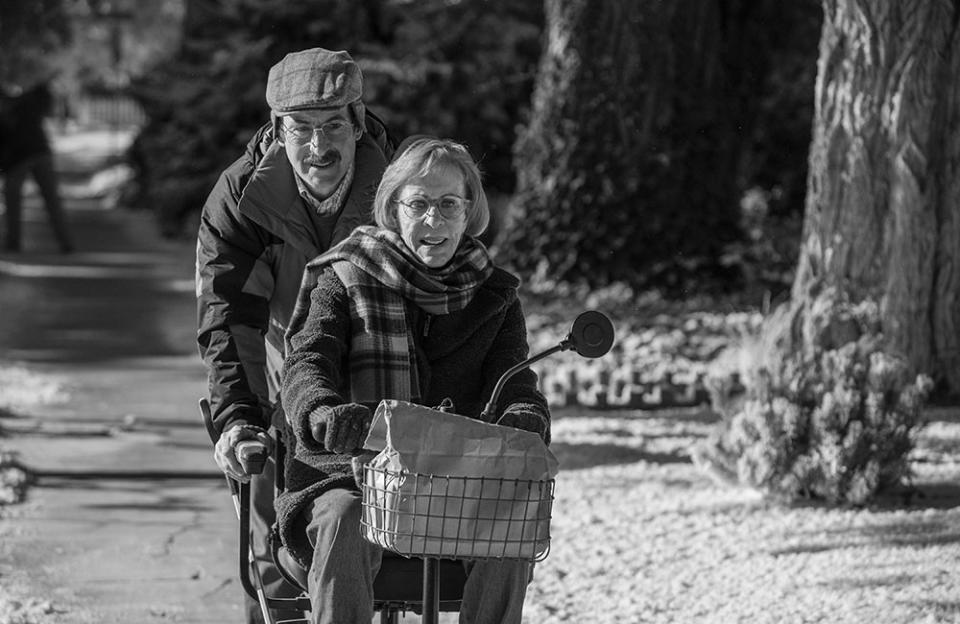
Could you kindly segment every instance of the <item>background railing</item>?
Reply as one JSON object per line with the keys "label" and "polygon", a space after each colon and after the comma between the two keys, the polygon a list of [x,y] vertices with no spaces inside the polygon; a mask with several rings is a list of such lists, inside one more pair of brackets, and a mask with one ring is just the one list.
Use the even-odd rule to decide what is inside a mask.
{"label": "background railing", "polygon": [[95,126],[102,125],[122,127],[142,126],[146,121],[146,116],[142,109],[136,101],[126,95],[83,95],[69,103],[69,114],[78,124]]}

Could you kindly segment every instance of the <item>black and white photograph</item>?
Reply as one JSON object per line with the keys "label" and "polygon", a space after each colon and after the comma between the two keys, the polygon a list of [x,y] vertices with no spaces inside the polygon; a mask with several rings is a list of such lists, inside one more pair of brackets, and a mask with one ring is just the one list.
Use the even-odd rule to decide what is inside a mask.
{"label": "black and white photograph", "polygon": [[936,0],[3,0],[0,17],[0,624],[960,624],[960,2]]}

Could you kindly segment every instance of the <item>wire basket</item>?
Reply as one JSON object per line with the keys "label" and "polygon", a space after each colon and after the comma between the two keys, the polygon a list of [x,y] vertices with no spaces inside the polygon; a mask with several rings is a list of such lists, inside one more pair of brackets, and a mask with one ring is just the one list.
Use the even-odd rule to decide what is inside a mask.
{"label": "wire basket", "polygon": [[463,477],[428,475],[368,466],[364,468],[361,528],[366,539],[384,548],[406,556],[470,559],[509,559],[541,561],[548,555],[550,543],[549,529],[554,495],[554,479],[539,481],[482,477]]}

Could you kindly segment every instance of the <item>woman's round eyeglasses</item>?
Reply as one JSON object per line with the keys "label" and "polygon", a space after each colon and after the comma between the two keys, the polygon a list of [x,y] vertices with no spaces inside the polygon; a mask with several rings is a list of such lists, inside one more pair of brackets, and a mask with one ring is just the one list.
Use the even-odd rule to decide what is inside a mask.
{"label": "woman's round eyeglasses", "polygon": [[470,202],[466,199],[455,195],[447,195],[436,199],[432,199],[422,196],[416,196],[396,201],[403,209],[406,215],[413,219],[423,219],[431,208],[435,207],[438,213],[445,219],[451,220],[462,216]]}

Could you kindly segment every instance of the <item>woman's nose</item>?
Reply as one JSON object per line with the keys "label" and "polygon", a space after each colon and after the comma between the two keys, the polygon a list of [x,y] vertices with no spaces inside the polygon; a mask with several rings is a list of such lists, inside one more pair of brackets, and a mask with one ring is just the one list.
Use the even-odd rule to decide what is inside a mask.
{"label": "woman's nose", "polygon": [[443,224],[445,221],[436,205],[431,205],[423,217],[422,221],[431,227],[435,228]]}

